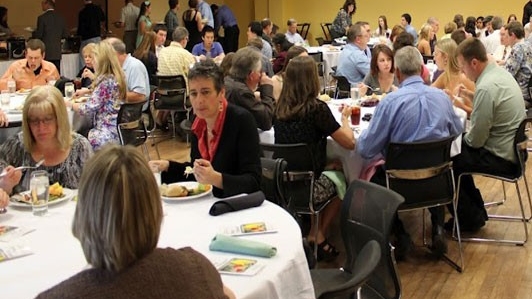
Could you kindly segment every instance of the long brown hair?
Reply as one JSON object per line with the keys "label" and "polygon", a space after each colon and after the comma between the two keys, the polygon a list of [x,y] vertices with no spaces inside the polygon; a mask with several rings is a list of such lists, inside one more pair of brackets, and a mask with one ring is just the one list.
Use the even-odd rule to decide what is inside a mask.
{"label": "long brown hair", "polygon": [[283,88],[276,106],[275,115],[279,120],[287,120],[296,117],[302,117],[307,114],[312,112],[317,102],[317,98],[320,88],[316,63],[312,57],[306,56],[297,56],[288,63],[285,73],[286,75],[284,81]]}
{"label": "long brown hair", "polygon": [[379,44],[374,47],[372,51],[372,57],[370,65],[370,69],[371,73],[372,76],[376,76],[379,72],[378,66],[377,61],[378,63],[378,56],[380,53],[384,53],[386,55],[391,58],[392,63],[390,71],[390,73],[394,73],[395,69],[394,62],[394,57],[393,52],[388,46],[383,44]]}
{"label": "long brown hair", "polygon": [[140,44],[134,52],[133,55],[136,59],[143,60],[147,59],[149,51],[150,52],[155,53],[155,45],[156,33],[153,31],[149,31],[145,33],[144,34],[142,40]]}

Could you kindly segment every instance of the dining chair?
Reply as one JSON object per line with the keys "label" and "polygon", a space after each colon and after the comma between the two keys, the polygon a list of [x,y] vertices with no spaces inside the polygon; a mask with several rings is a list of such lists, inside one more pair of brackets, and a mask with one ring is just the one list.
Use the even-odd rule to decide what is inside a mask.
{"label": "dining chair", "polygon": [[297,31],[301,36],[304,39],[302,40],[306,40],[310,27],[311,24],[309,23],[298,23],[297,26]]}
{"label": "dining chair", "polygon": [[[341,296],[348,298],[348,296],[352,297],[358,290],[369,278],[380,262],[382,253],[379,243],[375,240],[370,240],[360,249],[356,253],[356,258],[353,265],[348,265],[341,269],[311,269],[311,275],[315,293],[315,298],[320,299],[329,299],[338,298]],[[346,230],[351,230],[353,234],[357,232],[353,224],[348,222]],[[356,247],[357,244],[352,244]]]}
{"label": "dining chair", "polygon": [[332,23],[320,23],[320,25],[324,34],[325,43],[329,43],[328,44],[332,43],[332,37],[330,27],[331,29]]}
{"label": "dining chair", "polygon": [[[513,143],[514,147],[514,152],[518,162],[514,173],[510,175],[476,172],[465,172],[460,174],[458,178],[457,194],[459,194],[463,175],[478,175],[489,178],[502,181],[503,186],[505,182],[514,184],[515,185],[520,211],[519,215],[495,214],[488,214],[489,220],[508,220],[521,222],[523,226],[523,239],[517,239],[492,238],[474,237],[462,237],[463,241],[484,242],[492,242],[506,244],[512,244],[522,246],[528,241],[528,227],[527,222],[531,221],[532,213],[532,203],[526,175],[526,161],[528,156],[527,145],[529,141],[527,134],[526,128],[532,126],[532,118],[525,118],[520,124],[516,132]],[[531,216],[527,217],[525,212],[524,203],[519,185],[521,179],[523,180],[527,194],[529,209]],[[503,189],[504,199],[506,202],[506,193],[504,188]],[[453,228],[453,236],[456,236]],[[459,231],[457,237],[460,237]]]}
{"label": "dining chair", "polygon": [[398,207],[398,212],[417,210],[422,209],[423,213],[422,230],[424,247],[428,247],[426,235],[425,211],[429,208],[438,207],[443,209],[448,205],[452,205],[455,217],[454,217],[458,240],[459,262],[451,259],[445,254],[440,257],[460,273],[464,267],[459,222],[456,211],[455,190],[454,176],[450,154],[451,145],[456,136],[451,136],[437,140],[421,142],[397,143],[390,143],[387,148],[385,160],[386,187],[404,196],[405,202]]}
{"label": "dining chair", "polygon": [[[286,162],[286,169],[284,172],[283,182],[281,192],[288,209],[302,225],[299,215],[309,215],[313,218],[316,228],[314,232],[315,241],[317,239],[320,214],[331,201],[330,199],[319,204],[314,204],[313,199],[313,187],[317,172],[317,164],[313,154],[309,146],[303,143],[289,144],[276,144],[260,143],[261,150],[264,157],[272,159],[283,158]],[[318,245],[316,241],[314,244],[314,255],[317,259],[317,250]]]}
{"label": "dining chair", "polygon": [[283,195],[282,190],[283,181],[284,173],[286,169],[287,162],[282,158],[271,159],[262,157],[261,160],[262,175],[261,180],[261,189],[265,195],[266,199],[288,210],[288,207]]}
{"label": "dining chair", "polygon": [[180,114],[179,122],[184,119],[188,119],[191,109],[191,105],[187,93],[187,88],[186,81],[183,75],[162,76],[158,74],[157,79],[158,85],[154,92],[154,108],[158,110],[169,110],[171,113],[171,121],[173,129],[173,137],[175,137],[177,128],[176,121],[176,114]]}
{"label": "dining chair", "polygon": [[117,129],[121,146],[122,145],[126,145],[141,146],[146,157],[149,159],[149,152],[145,143],[148,137],[147,131],[142,116],[142,108],[145,102],[139,102],[137,103],[123,103],[120,108],[117,118]]}
{"label": "dining chair", "polygon": [[348,98],[350,97],[350,91],[351,85],[347,79],[346,77],[340,75],[336,75],[336,73],[330,75],[336,80],[336,85],[334,97],[335,99]]}
{"label": "dining chair", "polygon": [[341,232],[346,252],[346,259],[343,270],[350,272],[357,270],[352,266],[356,264],[358,254],[363,246],[373,239],[380,244],[381,258],[377,266],[358,292],[358,298],[372,298],[397,299],[401,297],[401,285],[394,255],[394,248],[390,242],[391,226],[399,205],[404,202],[404,198],[399,194],[382,186],[369,182],[355,179],[349,186],[343,200],[340,214]]}

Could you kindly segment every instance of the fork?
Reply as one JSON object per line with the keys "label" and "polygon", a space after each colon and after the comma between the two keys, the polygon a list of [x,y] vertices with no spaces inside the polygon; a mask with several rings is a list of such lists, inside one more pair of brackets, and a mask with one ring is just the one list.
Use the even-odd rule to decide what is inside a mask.
{"label": "fork", "polygon": [[[15,172],[17,170],[34,169],[38,168],[39,167],[44,163],[45,159],[43,157],[42,159],[38,161],[35,165],[36,166],[21,166],[14,168]],[[8,173],[4,172],[0,174],[0,178],[5,176]]]}
{"label": "fork", "polygon": [[367,88],[374,92],[376,92],[380,91],[380,88],[372,88],[371,86],[367,85],[365,85]]}

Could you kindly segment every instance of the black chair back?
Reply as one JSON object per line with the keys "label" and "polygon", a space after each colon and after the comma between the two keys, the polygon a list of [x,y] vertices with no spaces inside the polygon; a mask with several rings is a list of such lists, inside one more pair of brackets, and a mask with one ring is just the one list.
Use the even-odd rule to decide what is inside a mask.
{"label": "black chair back", "polygon": [[185,79],[183,75],[177,75],[173,76],[157,76],[158,85],[154,92],[154,106],[156,109],[165,110],[186,111],[190,107],[190,103],[187,94],[187,87]]}
{"label": "black chair back", "polygon": [[404,202],[404,198],[395,192],[373,183],[359,180],[355,180],[350,185],[343,200],[340,218],[342,236],[346,251],[346,261],[343,269],[351,273],[356,270],[358,257],[364,245],[373,240],[377,241],[380,246],[382,258],[377,266],[361,289],[362,298],[383,298],[387,299],[400,298],[401,292],[401,287],[395,263],[393,252],[389,239],[391,231],[391,225],[399,206]]}
{"label": "black chair back", "polygon": [[129,145],[138,146],[144,144],[148,136],[147,132],[142,116],[142,108],[145,102],[139,102],[137,103],[123,103],[120,108],[117,119],[117,129],[119,136],[121,145]]}
{"label": "black chair back", "polygon": [[452,164],[450,156],[450,149],[455,136],[451,136],[440,140],[425,142],[401,143],[390,143],[387,150],[385,167],[386,169],[387,187],[402,195],[405,199],[405,203],[399,208],[402,210],[441,205],[452,202],[454,198],[454,176],[452,170]]}
{"label": "black chair back", "polygon": [[307,38],[308,33],[310,28],[310,23],[300,23],[302,24],[297,24],[297,31],[305,41]]}
{"label": "black chair back", "polygon": [[265,158],[261,158],[262,175],[261,182],[261,189],[265,195],[266,199],[286,209],[288,209],[287,203],[285,202],[284,195],[282,191],[283,185],[283,179],[287,164],[285,160],[281,158],[273,159]]}
{"label": "black chair back", "polygon": [[434,56],[430,55],[422,55],[424,63],[425,64],[427,64],[428,60],[434,60]]}
{"label": "black chair back", "polygon": [[349,98],[350,96],[350,91],[351,85],[347,79],[346,77],[334,74],[330,75],[335,79],[336,79],[337,83],[334,98]]}
{"label": "black chair back", "polygon": [[326,43],[332,43],[332,37],[330,27],[331,29],[332,23],[320,23],[320,25],[324,34],[325,42]]}

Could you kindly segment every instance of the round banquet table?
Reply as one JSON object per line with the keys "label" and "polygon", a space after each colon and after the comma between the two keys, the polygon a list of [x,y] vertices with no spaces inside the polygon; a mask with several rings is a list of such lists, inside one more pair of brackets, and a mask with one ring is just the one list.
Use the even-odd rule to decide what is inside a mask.
{"label": "round banquet table", "polygon": [[[265,266],[254,276],[221,275],[225,285],[232,289],[238,298],[315,298],[311,279],[302,245],[300,228],[292,217],[280,207],[267,201],[258,207],[213,217],[208,214],[209,208],[217,199],[209,195],[192,200],[169,203],[163,203],[164,217],[158,247],[168,247],[177,248],[189,246],[202,253],[215,264],[233,257],[244,257],[256,259]],[[0,247],[15,245],[28,246],[34,253],[30,255],[0,263],[1,292],[2,298],[33,298],[38,294],[88,267],[78,240],[73,237],[71,230],[75,202],[69,201],[49,207],[48,215],[41,217],[33,216],[30,209],[18,209],[8,206],[8,213],[0,215],[0,225],[9,225],[35,229],[34,231],[9,242],[0,242]],[[239,237],[265,242],[277,248],[277,255],[271,258],[252,257],[243,255],[209,251],[208,246],[215,234],[228,227],[256,221],[263,221],[277,229],[276,233]]]}

